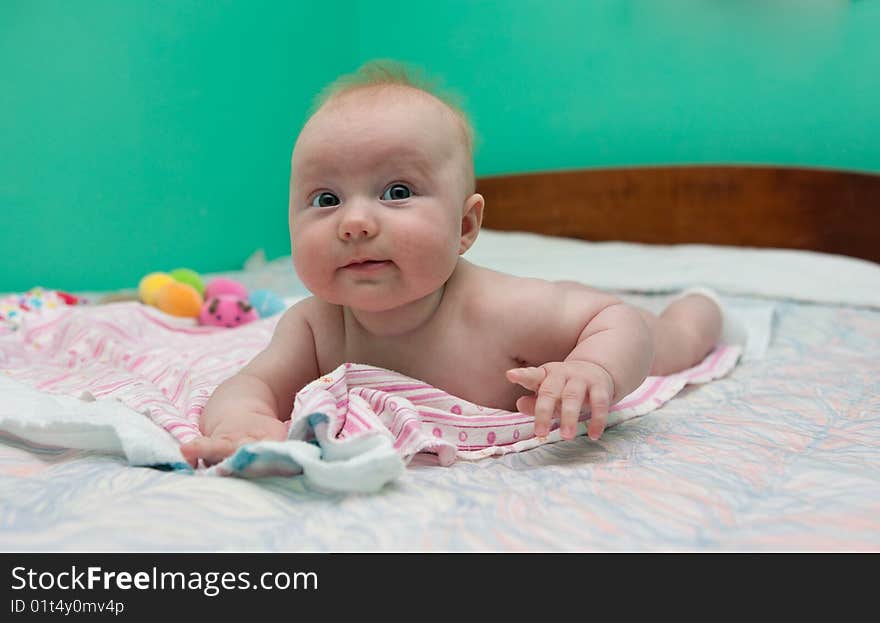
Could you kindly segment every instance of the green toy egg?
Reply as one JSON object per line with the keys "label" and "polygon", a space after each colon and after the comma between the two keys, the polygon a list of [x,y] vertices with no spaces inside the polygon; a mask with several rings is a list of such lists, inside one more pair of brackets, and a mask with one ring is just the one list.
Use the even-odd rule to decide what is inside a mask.
{"label": "green toy egg", "polygon": [[139,282],[138,291],[139,297],[142,302],[149,305],[155,305],[158,292],[164,285],[175,280],[169,274],[161,272],[153,272],[143,277]]}
{"label": "green toy egg", "polygon": [[170,274],[172,278],[179,282],[187,284],[193,287],[202,296],[204,296],[205,288],[204,282],[199,274],[192,270],[187,268],[178,268],[171,271]]}

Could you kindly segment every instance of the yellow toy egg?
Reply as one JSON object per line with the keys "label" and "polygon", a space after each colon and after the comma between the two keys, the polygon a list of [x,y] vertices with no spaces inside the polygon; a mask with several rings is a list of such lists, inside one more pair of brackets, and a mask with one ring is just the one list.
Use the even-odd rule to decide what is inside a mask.
{"label": "yellow toy egg", "polygon": [[187,284],[172,280],[164,285],[158,292],[155,305],[162,311],[171,315],[182,317],[195,317],[199,316],[203,302],[202,297],[195,288]]}
{"label": "yellow toy egg", "polygon": [[147,275],[140,280],[138,288],[139,299],[146,304],[151,305],[156,305],[156,300],[159,290],[165,285],[175,280],[169,274],[162,272],[155,272]]}

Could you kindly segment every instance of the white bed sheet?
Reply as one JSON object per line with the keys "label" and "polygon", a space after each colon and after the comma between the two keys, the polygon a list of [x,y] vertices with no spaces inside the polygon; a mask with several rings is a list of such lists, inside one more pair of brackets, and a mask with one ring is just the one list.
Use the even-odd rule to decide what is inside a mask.
{"label": "white bed sheet", "polygon": [[[118,458],[76,451],[29,447],[10,439],[0,444],[0,551],[643,551],[880,550],[880,311],[863,298],[858,305],[798,302],[785,293],[777,298],[775,326],[765,356],[744,362],[727,377],[685,391],[658,410],[610,429],[598,443],[582,437],[515,454],[440,467],[430,456],[417,457],[403,476],[376,495],[331,495],[308,490],[300,477],[250,481],[192,476],[131,467]],[[246,277],[289,295],[297,293],[289,263],[282,260],[248,272]],[[650,307],[662,304],[664,294],[625,294],[627,300]],[[533,270],[537,259],[521,257],[505,266],[511,272]],[[747,284],[740,280],[738,303],[767,301],[768,291],[746,297]],[[558,239],[543,239],[544,257],[556,257]],[[880,266],[858,278],[880,287]],[[660,261],[645,265],[646,272],[664,270]],[[579,254],[587,253],[588,243],[575,243]],[[502,254],[505,234],[495,236]],[[734,272],[736,263],[715,270]],[[821,254],[810,254],[810,260],[821,263]],[[569,255],[571,264],[588,260]],[[619,255],[633,251],[622,244]]]}

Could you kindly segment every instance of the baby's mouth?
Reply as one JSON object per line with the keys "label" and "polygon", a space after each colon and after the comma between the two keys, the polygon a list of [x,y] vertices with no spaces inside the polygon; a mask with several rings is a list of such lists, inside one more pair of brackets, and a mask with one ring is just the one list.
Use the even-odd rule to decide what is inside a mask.
{"label": "baby's mouth", "polygon": [[365,260],[361,261],[351,262],[342,268],[351,269],[357,271],[372,271],[381,269],[392,265],[391,260]]}

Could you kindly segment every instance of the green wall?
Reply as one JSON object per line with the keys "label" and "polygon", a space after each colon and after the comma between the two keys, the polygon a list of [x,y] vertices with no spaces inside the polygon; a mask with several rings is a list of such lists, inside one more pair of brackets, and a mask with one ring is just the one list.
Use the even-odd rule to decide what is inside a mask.
{"label": "green wall", "polygon": [[200,0],[80,0],[74,1],[0,0],[0,210],[0,291],[24,290],[35,285],[72,290],[134,287],[146,272],[189,266],[201,272],[238,268],[253,251],[262,246],[270,257],[290,253],[286,221],[290,149],[314,93],[340,72],[350,70],[355,51],[347,45],[326,45],[327,23],[344,35],[354,30],[353,2],[338,0],[305,3]]}
{"label": "green wall", "polygon": [[145,272],[188,266],[204,272],[239,268],[249,253],[262,246],[270,258],[289,254],[286,207],[289,152],[312,96],[328,81],[372,57],[391,57],[419,64],[463,95],[478,132],[477,174],[639,164],[717,162],[792,164],[880,171],[880,2],[735,0],[447,0],[435,3],[353,0],[302,2],[83,0],[76,2],[0,1],[0,270],[0,291],[22,290],[37,285],[71,290],[133,287]]}
{"label": "green wall", "polygon": [[464,94],[482,140],[476,161],[478,174],[531,170],[660,163],[778,163],[880,171],[880,2],[833,0],[482,0],[450,0],[426,4],[415,13],[404,0],[364,3],[375,8],[359,15],[359,50],[364,58],[388,56],[424,64]]}

